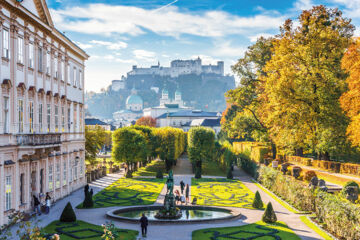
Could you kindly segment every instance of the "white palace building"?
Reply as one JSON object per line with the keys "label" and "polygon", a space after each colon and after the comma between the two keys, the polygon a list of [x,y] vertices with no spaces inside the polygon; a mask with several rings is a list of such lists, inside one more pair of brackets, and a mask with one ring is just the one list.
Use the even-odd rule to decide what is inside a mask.
{"label": "white palace building", "polygon": [[8,217],[14,210],[31,211],[33,195],[42,197],[48,191],[55,201],[85,185],[84,103],[84,63],[89,56],[55,28],[48,9],[45,0],[0,0],[0,7],[0,113],[0,225],[7,223]]}

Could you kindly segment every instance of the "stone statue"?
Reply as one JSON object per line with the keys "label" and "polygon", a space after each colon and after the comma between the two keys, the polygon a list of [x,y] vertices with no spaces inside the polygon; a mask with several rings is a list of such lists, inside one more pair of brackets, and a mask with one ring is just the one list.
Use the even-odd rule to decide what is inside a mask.
{"label": "stone statue", "polygon": [[358,200],[358,196],[359,192],[357,187],[353,186],[348,186],[345,188],[346,198],[346,199],[352,202],[356,202],[354,201]]}
{"label": "stone statue", "polygon": [[318,182],[319,182],[317,177],[315,176],[311,178],[309,185],[309,187],[316,188],[318,186]]}
{"label": "stone statue", "polygon": [[322,179],[320,179],[318,183],[319,189],[322,191],[327,192],[328,188],[327,189],[326,184],[324,180]]}
{"label": "stone statue", "polygon": [[172,170],[170,170],[168,178],[166,182],[167,186],[167,194],[172,195],[173,193],[174,183],[173,174]]}

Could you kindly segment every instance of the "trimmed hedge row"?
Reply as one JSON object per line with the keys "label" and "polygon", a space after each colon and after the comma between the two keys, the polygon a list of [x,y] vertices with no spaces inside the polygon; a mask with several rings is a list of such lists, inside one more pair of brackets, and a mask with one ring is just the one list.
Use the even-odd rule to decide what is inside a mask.
{"label": "trimmed hedge row", "polygon": [[270,151],[270,147],[265,145],[266,144],[255,142],[235,142],[234,141],[233,146],[235,152],[238,153],[248,154],[248,158],[256,162],[260,163],[264,162],[264,159],[269,155]]}
{"label": "trimmed hedge row", "polygon": [[310,211],[315,212],[316,216],[320,223],[324,224],[327,229],[335,235],[345,239],[360,239],[360,207],[344,199],[340,196],[331,194],[317,190],[313,190],[309,188],[303,183],[286,176],[282,175],[282,173],[269,167],[261,166],[259,172],[259,177],[258,179],[262,184],[275,193],[297,208],[304,211]]}

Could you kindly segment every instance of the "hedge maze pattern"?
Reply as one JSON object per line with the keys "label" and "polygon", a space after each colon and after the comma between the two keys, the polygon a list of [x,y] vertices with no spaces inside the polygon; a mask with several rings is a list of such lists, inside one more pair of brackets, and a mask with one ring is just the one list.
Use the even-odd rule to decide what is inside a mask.
{"label": "hedge maze pattern", "polygon": [[254,193],[249,190],[241,181],[236,180],[214,179],[203,179],[199,180],[193,179],[191,190],[191,195],[193,198],[196,197],[198,198],[198,204],[201,205],[224,206],[246,208],[252,209],[252,202],[254,198]]}
{"label": "hedge maze pattern", "polygon": [[163,180],[151,179],[128,179],[122,178],[114,183],[110,186],[96,194],[93,198],[94,202],[94,208],[98,208],[114,206],[121,206],[142,205],[146,205],[153,204],[156,200],[162,189],[164,184]]}
{"label": "hedge maze pattern", "polygon": [[[261,238],[265,239],[269,239],[282,240],[282,238],[276,234],[280,233],[279,232],[279,230],[260,225],[257,225],[256,228],[264,231],[254,232],[256,231],[238,230],[233,232],[223,233],[220,232],[215,230],[208,230],[203,232],[206,233],[212,233],[211,240],[233,239],[246,240],[251,240]],[[250,235],[252,236],[245,237],[244,234],[246,235]]]}
{"label": "hedge maze pattern", "polygon": [[[57,233],[61,235],[65,235],[74,239],[84,239],[99,238],[99,240],[104,233],[105,232],[92,228],[82,228],[78,229],[80,225],[81,224],[75,223],[77,222],[71,223],[64,223],[60,222],[55,225],[59,227],[55,228],[56,233]],[[125,233],[123,234],[127,234],[130,232],[127,230],[119,229],[115,232],[118,234]],[[75,228],[77,229],[72,230],[70,229]]]}

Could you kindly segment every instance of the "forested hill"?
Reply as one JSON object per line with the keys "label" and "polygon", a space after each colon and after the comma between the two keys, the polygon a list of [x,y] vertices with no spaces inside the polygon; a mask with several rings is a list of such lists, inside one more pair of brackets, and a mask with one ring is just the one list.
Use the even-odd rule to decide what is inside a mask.
{"label": "forested hill", "polygon": [[[182,94],[182,98],[185,102],[186,106],[191,106],[197,109],[212,111],[221,111],[225,110],[226,106],[224,95],[226,91],[235,87],[235,81],[233,76],[225,76],[205,74],[201,75],[191,75],[182,75],[177,78],[163,77],[156,75],[143,75],[129,76],[126,80],[126,89],[116,91],[112,91],[110,86],[99,93],[90,92],[86,93],[86,102],[88,109],[87,113],[102,118],[112,118],[112,113],[120,110],[125,109],[125,103],[126,99],[131,93],[131,89],[135,86],[138,93],[142,98],[144,102],[144,108],[158,106],[161,96],[161,92],[164,87],[169,91],[169,97],[174,99],[174,94],[178,86]],[[157,93],[150,89],[152,87],[157,87],[161,90]]]}

